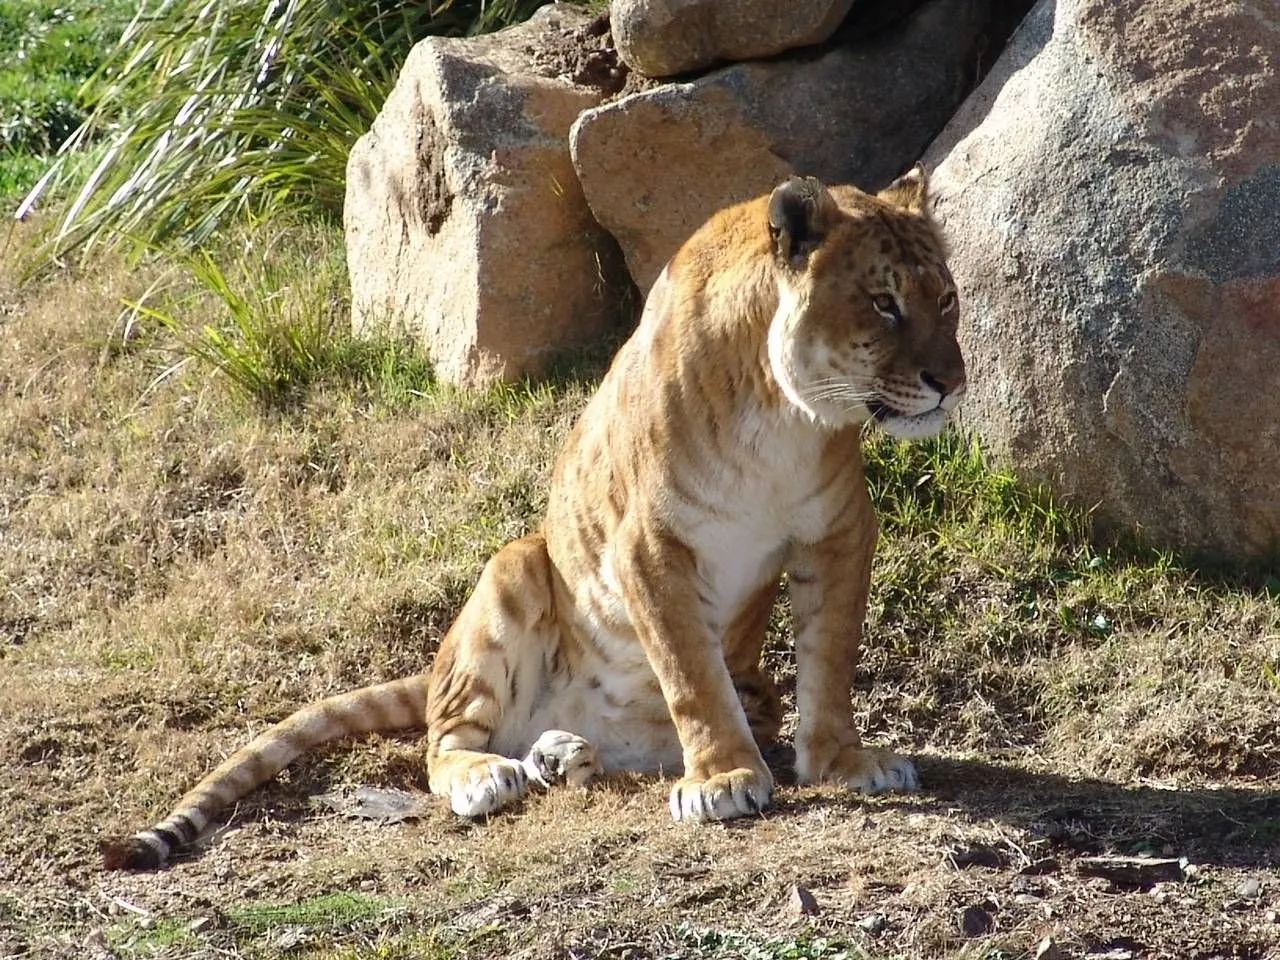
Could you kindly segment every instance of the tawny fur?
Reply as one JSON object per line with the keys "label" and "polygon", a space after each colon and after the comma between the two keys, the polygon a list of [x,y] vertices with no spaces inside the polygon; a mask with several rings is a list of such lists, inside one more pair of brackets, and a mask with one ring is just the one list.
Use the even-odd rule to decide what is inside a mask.
{"label": "tawny fur", "polygon": [[876,526],[863,475],[858,440],[867,420],[908,438],[935,433],[964,390],[964,366],[955,336],[958,309],[941,242],[930,219],[924,174],[917,169],[877,196],[791,180],[771,195],[722,211],[701,228],[669,263],[650,292],[639,328],[621,350],[564,446],[551,479],[549,510],[541,530],[498,551],[441,645],[430,674],[355,692],[305,708],[233,756],[183,798],[167,820],[106,851],[110,867],[153,867],[196,836],[218,809],[254,788],[311,745],[349,733],[426,724],[430,784],[460,815],[485,815],[519,799],[532,783],[585,782],[600,771],[635,770],[678,775],[669,806],[675,819],[723,819],[757,812],[769,803],[774,782],[759,749],[780,727],[779,699],[759,660],[767,622],[783,573],[791,595],[797,660],[797,776],[801,782],[833,781],[864,791],[915,787],[915,770],[906,758],[861,746],[849,701],[866,604]]}

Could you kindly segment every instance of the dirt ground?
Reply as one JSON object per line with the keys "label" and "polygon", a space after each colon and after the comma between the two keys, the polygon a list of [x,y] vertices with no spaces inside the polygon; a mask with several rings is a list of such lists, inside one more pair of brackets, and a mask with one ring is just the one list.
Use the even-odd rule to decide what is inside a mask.
{"label": "dirt ground", "polygon": [[[157,874],[103,874],[95,856],[95,829],[64,830],[47,769],[73,760],[28,760],[4,786],[2,803],[18,830],[5,836],[0,852],[0,906],[11,925],[0,956],[76,956],[110,930],[120,944],[155,920],[178,920],[196,931],[175,947],[122,950],[118,955],[277,956],[342,942],[341,930],[283,926],[248,935],[226,912],[253,903],[292,904],[337,891],[353,891],[399,905],[390,915],[390,943],[405,929],[429,930],[463,956],[576,957],[721,956],[680,947],[681,929],[731,931],[759,941],[821,934],[865,951],[866,957],[1029,956],[1049,936],[1067,956],[1159,958],[1268,958],[1280,956],[1280,792],[1251,786],[1168,787],[1063,778],[1028,757],[992,759],[921,756],[923,792],[915,796],[864,800],[829,790],[781,789],[775,809],[753,822],[694,827],[669,822],[663,784],[612,781],[584,794],[568,790],[536,798],[517,813],[474,824],[457,820],[438,803],[419,821],[388,825],[328,815],[307,804],[307,797],[333,788],[320,761],[250,799],[201,852]],[[1132,883],[1088,875],[1089,856],[1116,851],[1185,859],[1185,863]],[[404,742],[384,750],[373,779],[387,779],[412,761],[412,747]],[[792,903],[796,884],[811,892],[817,908],[807,917]],[[110,797],[95,805],[110,824]]]}

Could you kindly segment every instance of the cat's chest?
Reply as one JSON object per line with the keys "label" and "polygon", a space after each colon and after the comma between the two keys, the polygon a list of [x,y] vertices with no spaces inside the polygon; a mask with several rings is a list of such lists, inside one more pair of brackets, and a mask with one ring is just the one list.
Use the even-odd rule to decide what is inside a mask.
{"label": "cat's chest", "polygon": [[784,569],[792,546],[798,542],[813,542],[821,538],[834,509],[827,499],[832,489],[820,477],[818,445],[802,437],[773,443],[766,452],[757,452],[747,466],[738,468],[700,502],[685,505],[679,522],[681,538],[694,554],[699,578],[699,595],[707,621],[719,628],[726,628],[747,600],[766,583],[775,582]]}

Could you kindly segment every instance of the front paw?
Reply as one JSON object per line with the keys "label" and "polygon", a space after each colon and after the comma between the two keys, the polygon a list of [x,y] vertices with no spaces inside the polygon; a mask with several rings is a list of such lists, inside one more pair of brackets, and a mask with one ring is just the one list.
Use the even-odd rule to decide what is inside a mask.
{"label": "front paw", "polygon": [[458,815],[469,818],[475,818],[491,814],[520,800],[528,790],[528,778],[525,768],[519,761],[497,756],[489,758],[483,757],[464,774],[457,777],[448,788],[451,809]]}
{"label": "front paw", "polygon": [[694,821],[723,820],[758,814],[769,805],[773,786],[772,776],[766,768],[760,770],[743,767],[705,778],[685,777],[677,783],[671,792],[669,806],[673,819]]}
{"label": "front paw", "polygon": [[854,791],[871,794],[893,791],[913,791],[919,789],[919,778],[915,767],[911,760],[887,750],[863,747],[855,743],[833,750],[817,751],[797,749],[797,775],[801,783],[831,782],[841,784]]}

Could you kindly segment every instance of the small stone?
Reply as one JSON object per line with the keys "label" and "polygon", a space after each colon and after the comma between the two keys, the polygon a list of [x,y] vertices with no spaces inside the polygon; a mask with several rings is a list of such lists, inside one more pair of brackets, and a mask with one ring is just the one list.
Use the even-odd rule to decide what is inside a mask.
{"label": "small stone", "polygon": [[991,845],[978,843],[966,846],[959,846],[951,849],[944,856],[944,860],[948,862],[956,869],[963,869],[974,866],[996,869],[1007,865],[1008,859],[1007,854]]}
{"label": "small stone", "polygon": [[816,916],[820,911],[819,905],[811,891],[804,887],[794,883],[790,888],[789,899],[789,909],[796,916]]}
{"label": "small stone", "polygon": [[104,930],[95,927],[87,936],[83,946],[83,954],[84,960],[118,960],[117,954],[109,947]]}
{"label": "small stone", "polygon": [[1182,879],[1191,865],[1183,859],[1142,857],[1096,856],[1081,858],[1077,865],[1080,873],[1092,877],[1100,877],[1123,887],[1149,887],[1157,882]]}
{"label": "small stone", "polygon": [[430,796],[423,792],[364,786],[354,792],[339,790],[313,797],[312,803],[348,817],[380,821],[390,825],[427,816],[433,807]]}
{"label": "small stone", "polygon": [[960,928],[963,935],[970,938],[982,936],[990,932],[994,922],[991,914],[981,907],[974,905],[965,908],[960,917]]}
{"label": "small stone", "polygon": [[1057,872],[1061,867],[1057,859],[1053,857],[1042,857],[1028,863],[1019,870],[1020,874],[1026,876],[1033,876],[1044,875]]}
{"label": "small stone", "polygon": [[1266,921],[1270,924],[1276,924],[1280,919],[1280,912],[1273,910],[1268,910],[1265,915]]}
{"label": "small stone", "polygon": [[1258,899],[1261,893],[1261,886],[1260,881],[1256,878],[1247,878],[1237,889],[1237,895],[1243,899],[1248,900],[1254,900]]}
{"label": "small stone", "polygon": [[274,939],[274,947],[278,950],[284,952],[290,951],[297,947],[308,939],[308,933],[306,928],[301,926],[288,926]]}
{"label": "small stone", "polygon": [[1046,936],[1038,945],[1034,954],[1035,960],[1066,960],[1066,954],[1051,936]]}
{"label": "small stone", "polygon": [[188,925],[188,932],[196,934],[211,927],[213,923],[212,918],[204,915],[193,920]]}
{"label": "small stone", "polygon": [[1043,898],[1045,890],[1043,884],[1022,875],[1017,875],[1012,878],[1009,885],[1010,892],[1016,895],[1028,895],[1037,899]]}
{"label": "small stone", "polygon": [[866,916],[856,921],[856,925],[870,935],[875,936],[884,930],[887,924],[886,918],[882,914],[874,913]]}

